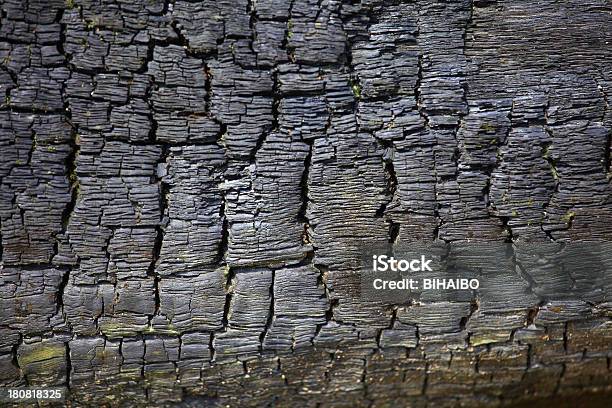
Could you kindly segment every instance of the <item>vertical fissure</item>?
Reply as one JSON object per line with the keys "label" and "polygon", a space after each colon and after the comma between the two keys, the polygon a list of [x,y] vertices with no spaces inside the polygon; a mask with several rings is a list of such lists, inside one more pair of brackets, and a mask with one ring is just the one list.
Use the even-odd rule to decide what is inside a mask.
{"label": "vertical fissure", "polygon": [[260,353],[263,353],[264,345],[265,338],[269,330],[272,326],[274,318],[275,310],[275,294],[274,296],[275,276],[276,272],[273,268],[272,271],[271,284],[269,290],[270,304],[266,322],[263,330],[259,337],[259,349]]}

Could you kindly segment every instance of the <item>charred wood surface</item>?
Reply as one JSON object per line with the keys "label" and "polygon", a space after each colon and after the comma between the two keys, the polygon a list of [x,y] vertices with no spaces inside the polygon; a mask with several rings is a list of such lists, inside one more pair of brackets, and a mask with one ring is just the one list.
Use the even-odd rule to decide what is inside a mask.
{"label": "charred wood surface", "polygon": [[[506,303],[424,301],[389,308],[359,298],[358,260],[364,247],[420,240],[499,242],[575,242],[612,240],[611,156],[612,6],[608,0],[412,0],[0,0],[0,386],[68,386],[70,406],[399,406],[506,406],[519,403],[588,400],[612,391],[612,282],[607,281],[598,297],[544,301],[508,296]],[[541,283],[527,272],[521,284],[532,289]]]}

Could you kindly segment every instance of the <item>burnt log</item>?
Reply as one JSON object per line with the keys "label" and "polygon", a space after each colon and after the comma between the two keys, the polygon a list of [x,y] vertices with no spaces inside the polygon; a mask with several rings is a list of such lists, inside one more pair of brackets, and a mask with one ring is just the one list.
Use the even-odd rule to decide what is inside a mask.
{"label": "burnt log", "polygon": [[[0,231],[0,387],[67,387],[66,406],[494,406],[577,404],[605,406],[612,389],[612,276],[606,267],[595,277],[593,263],[573,264],[573,273],[544,267],[533,257],[541,246],[599,243],[598,265],[610,265],[612,230],[611,142],[612,138],[612,7],[607,0],[529,1],[493,0],[0,0]],[[455,299],[425,297],[403,303],[387,303],[361,296],[361,256],[371,248],[415,243],[480,244],[479,251],[464,253],[487,273],[488,290]],[[486,244],[505,244],[508,257],[498,261]],[[511,259],[521,272],[509,279],[498,270]]]}

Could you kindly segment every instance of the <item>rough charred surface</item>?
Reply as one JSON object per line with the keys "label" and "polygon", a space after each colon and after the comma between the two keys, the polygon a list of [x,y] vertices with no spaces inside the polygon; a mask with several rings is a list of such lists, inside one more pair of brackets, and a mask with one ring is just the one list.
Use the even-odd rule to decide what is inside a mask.
{"label": "rough charred surface", "polygon": [[593,395],[612,391],[612,331],[611,282],[595,297],[539,302],[527,290],[555,278],[551,271],[533,275],[526,256],[524,282],[497,282],[503,302],[428,300],[390,308],[359,299],[358,258],[364,246],[416,240],[547,241],[612,240],[611,160],[612,8],[607,0],[531,1],[490,0],[302,0],[0,0],[0,386],[69,386],[68,405],[301,406],[495,406]]}

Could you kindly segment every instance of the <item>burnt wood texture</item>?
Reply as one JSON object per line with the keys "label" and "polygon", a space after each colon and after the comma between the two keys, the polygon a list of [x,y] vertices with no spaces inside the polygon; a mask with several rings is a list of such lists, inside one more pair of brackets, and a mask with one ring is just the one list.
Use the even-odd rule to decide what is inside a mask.
{"label": "burnt wood texture", "polygon": [[[545,301],[509,295],[504,302],[427,301],[389,307],[359,298],[358,260],[365,246],[421,240],[496,242],[576,242],[612,239],[610,167],[612,116],[612,4],[607,0],[395,0],[0,0],[0,386],[67,386],[69,406],[436,406],[505,406],[578,397],[583,402],[612,391],[612,307],[609,282],[602,296]],[[526,274],[524,287],[539,284]]]}

